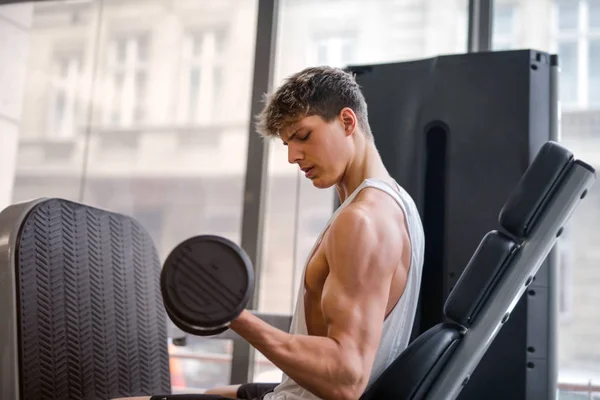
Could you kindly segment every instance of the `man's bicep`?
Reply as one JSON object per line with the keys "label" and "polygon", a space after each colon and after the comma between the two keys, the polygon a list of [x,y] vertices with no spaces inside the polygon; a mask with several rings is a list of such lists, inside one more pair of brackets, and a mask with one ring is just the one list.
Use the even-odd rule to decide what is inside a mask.
{"label": "man's bicep", "polygon": [[326,254],[330,272],[325,284],[322,296],[322,310],[329,336],[342,345],[353,347],[364,357],[375,351],[378,345],[388,299],[391,277],[391,270],[383,265],[383,254],[378,247],[380,241],[378,237],[378,229],[367,219],[350,215],[345,219],[339,220],[340,224],[332,227],[331,236],[327,243]]}
{"label": "man's bicep", "polygon": [[383,284],[384,279],[377,283],[370,280],[365,280],[357,284],[349,284],[344,277],[330,273],[325,284],[321,301],[321,306],[325,324],[327,329],[327,335],[341,344],[350,346],[355,345],[362,347],[366,350],[369,346],[377,346],[386,309],[388,289]]}

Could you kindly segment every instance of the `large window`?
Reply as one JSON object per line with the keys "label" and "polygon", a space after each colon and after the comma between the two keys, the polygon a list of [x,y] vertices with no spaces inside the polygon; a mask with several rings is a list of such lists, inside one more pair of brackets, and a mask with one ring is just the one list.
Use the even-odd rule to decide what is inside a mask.
{"label": "large window", "polygon": [[[499,43],[506,32],[507,9],[513,9],[512,16],[513,21],[537,21],[535,24],[527,24],[514,35],[511,48],[533,48],[558,54],[560,67],[559,88],[561,107],[561,141],[579,157],[584,159],[598,169],[600,165],[600,110],[599,103],[600,49],[600,0],[551,0],[535,2],[527,0],[499,0],[495,2],[494,15],[495,31],[494,43]],[[600,377],[600,349],[596,343],[600,333],[600,310],[597,306],[599,300],[597,288],[600,284],[600,273],[598,275],[600,234],[596,228],[600,222],[600,189],[597,185],[592,187],[586,200],[576,212],[557,246],[560,261],[557,272],[558,278],[558,308],[559,312],[558,331],[559,383],[563,385],[568,383],[579,384],[591,382],[596,386]],[[513,27],[522,25],[514,22]]]}
{"label": "large window", "polygon": [[[257,0],[220,0],[216,2],[183,1],[91,0],[83,2],[77,1],[43,2],[28,5],[31,28],[25,37],[30,51],[20,68],[25,74],[20,90],[24,93],[20,125],[16,172],[12,202],[50,195],[133,216],[146,228],[156,243],[161,259],[178,243],[191,236],[210,233],[224,236],[239,244],[250,108]],[[176,392],[202,391],[210,386],[229,384],[231,342],[193,338],[185,348],[170,346],[173,385]],[[227,118],[218,118],[225,103]]]}
{"label": "large window", "polygon": [[561,82],[561,100],[567,109],[574,109],[600,106],[600,2],[596,0],[557,0],[554,9],[554,22],[552,28],[554,42],[561,61],[561,70],[563,78]]}

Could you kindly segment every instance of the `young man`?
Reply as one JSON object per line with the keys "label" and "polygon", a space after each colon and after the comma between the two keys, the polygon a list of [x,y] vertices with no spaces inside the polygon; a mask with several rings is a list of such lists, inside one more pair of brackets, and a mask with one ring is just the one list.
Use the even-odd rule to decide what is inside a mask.
{"label": "young man", "polygon": [[193,398],[236,398],[273,400],[358,399],[365,390],[408,345],[418,300],[424,249],[424,235],[418,212],[412,199],[390,176],[377,151],[368,122],[367,105],[354,77],[343,70],[327,67],[313,67],[292,75],[269,99],[259,118],[258,130],[263,136],[279,138],[288,150],[288,161],[298,166],[317,188],[335,187],[342,202],[317,240],[307,260],[290,331],[284,333],[245,311],[229,326],[282,370],[284,375],[281,383],[269,385],[249,384],[209,390],[217,397],[202,395]]}

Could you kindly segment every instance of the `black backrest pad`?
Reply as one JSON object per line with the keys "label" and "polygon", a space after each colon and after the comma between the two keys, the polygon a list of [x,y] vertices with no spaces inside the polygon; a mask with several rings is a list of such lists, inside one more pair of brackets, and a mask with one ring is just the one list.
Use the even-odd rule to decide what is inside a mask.
{"label": "black backrest pad", "polygon": [[568,167],[573,161],[573,154],[567,149],[551,141],[544,144],[527,170],[511,194],[500,213],[499,219],[501,226],[513,235],[519,238],[524,238],[528,236],[535,224],[549,196]]}
{"label": "black backrest pad", "polygon": [[400,355],[361,396],[360,400],[382,400],[391,399],[414,400],[422,399],[430,388],[441,369],[445,364],[461,337],[462,327],[451,323],[441,323],[431,328],[416,339]]}
{"label": "black backrest pad", "polygon": [[450,294],[445,304],[444,309],[445,314],[454,321],[466,327],[470,326],[474,321],[480,308],[485,302],[504,272],[509,267],[517,248],[517,244],[504,234],[493,230],[484,237]]}
{"label": "black backrest pad", "polygon": [[170,393],[170,378],[166,331],[166,321],[159,284],[160,264],[152,240],[140,225],[130,218],[62,200],[53,199],[41,203],[31,211],[22,225],[16,255],[19,310],[19,350],[22,399],[102,399],[158,393]]}

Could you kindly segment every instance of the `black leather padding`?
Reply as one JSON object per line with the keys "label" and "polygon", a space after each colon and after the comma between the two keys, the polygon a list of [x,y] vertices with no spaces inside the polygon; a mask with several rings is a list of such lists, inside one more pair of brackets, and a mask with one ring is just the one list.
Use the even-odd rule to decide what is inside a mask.
{"label": "black leather padding", "polygon": [[468,327],[474,322],[481,307],[485,302],[501,277],[510,265],[518,246],[514,241],[507,236],[497,231],[492,231],[485,235],[465,269],[447,299],[444,308],[446,316],[463,326]]}
{"label": "black leather padding", "polygon": [[365,392],[359,400],[384,400],[391,399],[414,400],[424,399],[438,375],[462,337],[463,328],[457,324],[449,323],[440,323],[422,334],[406,348]]}
{"label": "black leather padding", "polygon": [[552,140],[544,144],[512,192],[500,213],[499,218],[500,225],[513,235],[519,238],[524,238],[528,236],[535,225],[550,196],[566,170],[573,161],[573,153]]}
{"label": "black leather padding", "polygon": [[143,227],[132,218],[60,199],[50,199],[35,206],[22,224],[16,250],[19,315],[19,373],[22,399],[61,400],[103,399],[169,393],[171,388],[167,342],[166,318],[159,283],[161,266],[153,241]]}

